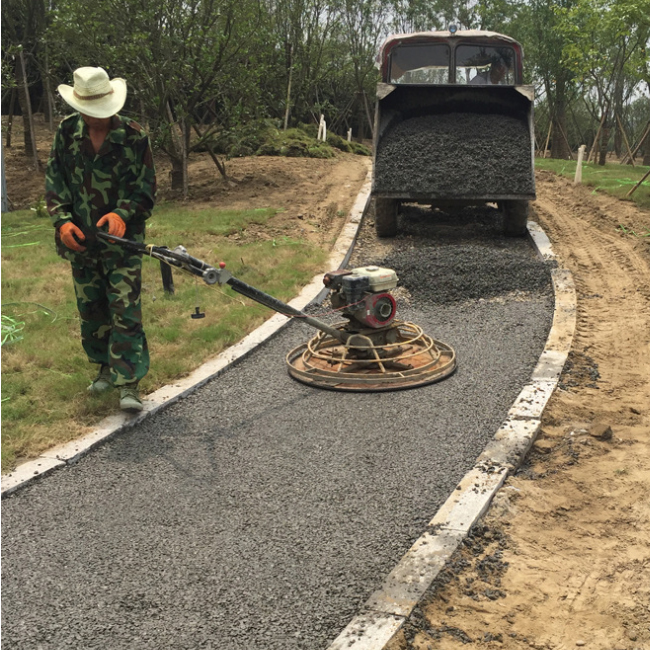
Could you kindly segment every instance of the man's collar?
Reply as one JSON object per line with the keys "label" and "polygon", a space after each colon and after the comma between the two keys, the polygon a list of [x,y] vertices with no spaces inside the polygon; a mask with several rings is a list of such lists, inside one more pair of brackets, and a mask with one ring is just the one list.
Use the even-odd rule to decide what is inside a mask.
{"label": "man's collar", "polygon": [[[110,129],[106,139],[112,143],[123,144],[126,137],[126,130],[124,124],[117,114],[111,117]],[[82,139],[88,136],[88,128],[80,113],[78,116],[77,123],[73,136],[76,139]]]}

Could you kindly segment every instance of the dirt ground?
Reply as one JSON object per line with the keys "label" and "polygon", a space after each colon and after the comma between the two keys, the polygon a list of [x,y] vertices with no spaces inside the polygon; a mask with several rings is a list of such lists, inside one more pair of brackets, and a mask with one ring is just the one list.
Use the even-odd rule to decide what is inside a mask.
{"label": "dirt ground", "polygon": [[446,650],[477,647],[562,650],[582,647],[592,650],[650,650],[650,239],[623,234],[618,226],[641,232],[650,224],[650,213],[640,211],[631,204],[597,194],[548,173],[540,173],[533,218],[543,226],[562,262],[573,274],[577,292],[577,326],[572,350],[559,386],[542,417],[542,431],[525,465],[507,481],[481,525],[459,550],[415,613],[395,647]]}
{"label": "dirt ground", "polygon": [[[542,432],[525,465],[506,482],[485,519],[456,554],[393,647],[452,650],[470,647],[564,650],[581,646],[593,650],[650,650],[650,238],[625,234],[620,227],[641,233],[650,225],[650,215],[628,203],[597,194],[548,173],[539,173],[533,218],[546,230],[561,261],[574,275],[578,304],[577,328],[572,351],[560,384],[543,415]],[[236,159],[227,163],[232,182],[222,181],[209,159],[196,158],[191,165],[190,203],[197,206],[240,207],[286,206],[269,226],[326,243],[336,235],[367,171],[368,159],[343,154],[332,160],[269,158]],[[13,149],[4,149],[9,197],[16,207],[30,207],[42,196],[43,178],[19,149],[21,134],[16,130]],[[157,162],[161,199],[172,198],[166,164]],[[52,135],[41,129],[40,158],[45,162]]]}

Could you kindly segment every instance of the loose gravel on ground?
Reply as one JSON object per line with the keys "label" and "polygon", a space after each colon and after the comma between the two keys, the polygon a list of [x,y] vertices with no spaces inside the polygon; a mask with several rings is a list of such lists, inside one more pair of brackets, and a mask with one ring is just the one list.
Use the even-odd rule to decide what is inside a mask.
{"label": "loose gravel on ground", "polygon": [[[427,333],[453,346],[458,356],[458,372],[442,382],[413,390],[388,393],[346,394],[309,388],[287,377],[284,355],[315,332],[298,321],[218,378],[106,444],[72,466],[60,470],[4,500],[2,535],[2,647],[9,649],[213,649],[312,650],[327,648],[411,545],[494,434],[537,361],[550,327],[552,306],[548,268],[538,260],[526,241],[501,238],[496,210],[446,216],[410,206],[401,218],[401,233],[388,257],[374,258],[368,224],[351,265],[393,261],[408,288],[399,292],[400,317],[420,324]],[[492,263],[503,258],[510,261],[495,268]],[[434,282],[447,288],[432,290]]]}

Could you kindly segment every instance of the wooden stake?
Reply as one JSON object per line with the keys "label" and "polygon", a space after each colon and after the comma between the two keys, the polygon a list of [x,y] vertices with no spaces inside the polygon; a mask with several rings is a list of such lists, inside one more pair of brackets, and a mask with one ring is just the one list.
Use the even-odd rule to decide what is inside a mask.
{"label": "wooden stake", "polygon": [[[225,166],[220,162],[215,153],[214,153],[210,144],[206,138],[205,145],[208,151],[208,152],[220,173],[225,180],[229,180],[226,171]],[[199,138],[203,138],[203,135],[197,125],[193,123],[193,127]]]}
{"label": "wooden stake", "polygon": [[633,188],[627,193],[626,198],[631,196],[638,188],[650,175],[650,168],[645,174]]}
{"label": "wooden stake", "polygon": [[564,140],[567,145],[569,153],[571,157],[571,160],[574,160],[573,154],[571,148],[568,138],[561,126],[557,126]]}
{"label": "wooden stake", "polygon": [[[604,112],[598,129],[588,156],[587,157],[587,162],[590,162],[592,156],[597,149],[597,145],[602,128],[606,119],[606,112]],[[595,161],[595,155],[594,158]]]}
{"label": "wooden stake", "polygon": [[616,113],[616,118],[623,137],[632,166],[635,167],[634,158],[632,154],[628,139],[625,132],[623,125],[618,113]]}
{"label": "wooden stake", "polygon": [[640,148],[643,144],[650,133],[650,120],[641,138],[634,148],[633,152],[632,153],[633,158],[637,153]]}

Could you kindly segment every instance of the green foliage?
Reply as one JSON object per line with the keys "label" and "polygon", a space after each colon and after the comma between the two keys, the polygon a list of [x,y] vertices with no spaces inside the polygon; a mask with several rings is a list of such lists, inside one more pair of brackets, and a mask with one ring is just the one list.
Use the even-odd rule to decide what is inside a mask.
{"label": "green foliage", "polygon": [[342,151],[359,155],[363,155],[367,156],[371,155],[371,151],[364,145],[351,141],[349,141],[331,132],[327,134],[327,143],[336,148]]}
{"label": "green foliage", "polygon": [[327,143],[313,139],[301,129],[293,128],[286,131],[280,131],[275,134],[271,134],[258,150],[256,155],[273,156],[301,157],[322,158],[330,158],[334,156],[332,149]]}
{"label": "green foliage", "polygon": [[[302,123],[297,127],[285,131],[280,128],[277,120],[263,119],[249,122],[238,127],[223,130],[209,139],[209,145],[212,150],[229,158],[254,155],[298,157],[329,158],[335,156],[333,148],[346,152],[362,155],[370,155],[370,151],[365,146],[350,142],[339,136],[330,132],[327,137],[327,143],[317,140],[318,129],[315,125]],[[207,147],[204,141],[201,145],[192,147],[196,151]]]}

